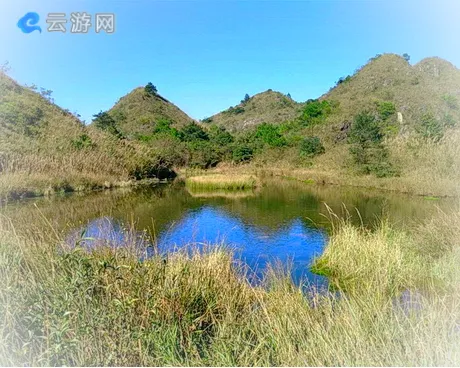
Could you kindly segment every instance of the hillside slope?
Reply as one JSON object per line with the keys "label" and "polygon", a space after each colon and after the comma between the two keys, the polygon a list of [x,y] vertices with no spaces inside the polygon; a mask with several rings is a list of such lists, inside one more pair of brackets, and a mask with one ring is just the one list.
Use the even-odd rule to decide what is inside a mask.
{"label": "hillside slope", "polygon": [[45,90],[39,93],[30,88],[23,87],[5,74],[0,73],[0,196],[11,194],[15,196],[43,194],[45,192],[83,190],[112,185],[119,182],[152,175],[157,164],[155,153],[137,143],[118,139],[110,134],[90,126],[85,126],[76,116],[54,104]]}
{"label": "hillside slope", "polygon": [[[403,57],[393,54],[384,54],[371,60],[357,72],[324,95],[320,99],[336,100],[341,104],[333,120],[340,121],[350,121],[357,112],[367,109],[375,109],[375,104],[379,102],[392,102],[402,118],[403,128],[414,127],[419,123],[422,116],[427,113],[431,113],[438,119],[442,121],[448,119],[457,121],[460,117],[460,71],[450,63],[439,58],[427,58],[412,66]],[[408,129],[403,129],[404,133]]]}
{"label": "hillside slope", "polygon": [[294,143],[288,144],[290,153],[284,152],[278,156],[280,166],[288,167],[291,162],[307,171],[307,175],[321,181],[338,184],[342,183],[364,186],[373,186],[413,193],[450,195],[459,193],[460,163],[460,71],[450,63],[439,58],[427,58],[412,66],[402,57],[392,54],[385,54],[372,59],[352,76],[345,78],[317,101],[307,102],[297,121],[289,126],[286,137],[288,142],[315,137],[324,145],[322,152],[304,163]]}
{"label": "hillside slope", "polygon": [[221,126],[232,132],[240,131],[254,127],[262,123],[278,123],[295,118],[299,113],[302,104],[296,102],[289,97],[279,92],[268,90],[267,91],[257,94],[250,98],[247,102],[243,102],[226,110],[214,115],[206,120],[209,123],[214,123],[219,126]]}
{"label": "hillside slope", "polygon": [[108,112],[114,119],[121,133],[130,138],[132,138],[137,135],[146,135],[151,134],[157,122],[161,120],[167,120],[171,122],[173,127],[181,127],[194,120],[180,109],[157,93],[153,94],[147,93],[144,87],[138,87],[120,99]]}

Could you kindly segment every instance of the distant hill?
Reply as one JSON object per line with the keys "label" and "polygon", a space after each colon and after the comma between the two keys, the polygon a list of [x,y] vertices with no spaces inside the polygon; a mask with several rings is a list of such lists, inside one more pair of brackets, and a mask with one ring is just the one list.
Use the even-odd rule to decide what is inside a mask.
{"label": "distant hill", "polygon": [[158,93],[152,84],[137,88],[122,98],[107,112],[101,112],[91,125],[86,126],[73,114],[55,105],[48,91],[21,86],[5,74],[0,73],[0,195],[14,188],[66,188],[72,186],[101,187],[104,183],[155,176],[174,167],[213,167],[222,162],[243,163],[254,162],[256,166],[302,168],[315,171],[326,182],[334,182],[335,178],[351,177],[361,183],[362,178],[387,178],[377,184],[398,182],[397,190],[421,193],[437,193],[440,185],[445,188],[443,193],[452,193],[460,179],[460,129],[460,71],[452,64],[439,58],[427,58],[412,66],[405,58],[394,54],[377,55],[352,75],[340,78],[335,86],[319,98],[300,103],[281,93],[270,90],[245,98],[240,103],[197,124],[185,113]]}
{"label": "distant hill", "polygon": [[234,132],[251,128],[263,123],[278,123],[295,118],[299,114],[302,104],[298,103],[288,96],[276,91],[269,90],[255,95],[246,102],[242,102],[237,105],[208,118],[202,121],[206,123],[213,123],[219,126],[223,126],[229,131]]}
{"label": "distant hill", "polygon": [[[357,112],[367,109],[375,109],[375,104],[379,102],[392,102],[402,118],[403,127],[417,125],[424,114],[431,113],[438,119],[443,121],[447,119],[458,120],[460,116],[460,71],[450,63],[440,58],[427,58],[412,66],[401,56],[393,54],[385,54],[372,59],[352,76],[343,79],[337,86],[327,93],[321,96],[320,100],[334,100],[339,102],[341,106],[331,121],[351,121]],[[408,130],[403,128],[402,133]]]}
{"label": "distant hill", "polygon": [[147,135],[152,133],[156,123],[160,120],[167,120],[171,122],[173,127],[179,128],[194,120],[168,100],[156,93],[147,93],[144,87],[138,87],[120,99],[108,112],[115,120],[117,126],[122,133],[129,138],[131,138],[136,135]]}

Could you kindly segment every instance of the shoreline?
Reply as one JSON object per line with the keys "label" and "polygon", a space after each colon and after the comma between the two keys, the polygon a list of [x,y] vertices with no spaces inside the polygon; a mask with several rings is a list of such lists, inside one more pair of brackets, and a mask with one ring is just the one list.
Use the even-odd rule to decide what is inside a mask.
{"label": "shoreline", "polygon": [[[355,176],[336,174],[325,171],[318,171],[299,168],[284,169],[280,168],[258,167],[250,165],[232,166],[223,165],[208,169],[177,168],[173,170],[179,178],[186,178],[191,176],[219,174],[232,176],[246,174],[253,175],[260,178],[267,176],[277,177],[289,180],[294,180],[306,184],[325,185],[366,189],[399,194],[422,197],[433,200],[444,198],[460,198],[460,190],[453,180],[442,180],[432,183],[432,187],[440,188],[437,190],[424,189],[421,185],[407,177],[379,178],[371,176]],[[86,193],[109,190],[116,188],[133,187],[163,183],[165,179],[154,178],[119,180],[108,179],[104,181],[91,179],[84,176],[74,178],[74,180],[36,177],[32,176],[20,176],[19,185],[9,188],[7,183],[6,189],[1,188],[2,180],[0,182],[0,202],[14,201],[32,198],[47,197],[71,193]],[[8,183],[8,177],[2,181]],[[28,179],[32,182],[24,184]]]}

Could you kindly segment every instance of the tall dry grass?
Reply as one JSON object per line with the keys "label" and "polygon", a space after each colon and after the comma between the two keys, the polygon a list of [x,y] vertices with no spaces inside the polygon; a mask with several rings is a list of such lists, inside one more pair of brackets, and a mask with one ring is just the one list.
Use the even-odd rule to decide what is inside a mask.
{"label": "tall dry grass", "polygon": [[442,214],[413,232],[392,230],[390,225],[384,225],[372,232],[343,223],[337,225],[320,263],[329,272],[338,292],[306,294],[292,283],[286,273],[270,270],[261,286],[253,287],[247,282],[245,268],[223,248],[212,248],[205,252],[180,252],[165,258],[157,256],[139,261],[141,249],[128,240],[125,247],[114,250],[109,244],[89,253],[78,241],[68,246],[62,234],[52,229],[18,228],[2,217],[0,224],[0,365],[213,365],[242,366],[257,365],[394,366],[460,365],[460,274],[458,270],[460,213]]}
{"label": "tall dry grass", "polygon": [[250,175],[233,175],[231,176],[219,174],[210,174],[206,175],[186,177],[185,182],[186,186],[191,189],[202,190],[240,190],[251,189],[255,187],[257,183],[256,178]]}

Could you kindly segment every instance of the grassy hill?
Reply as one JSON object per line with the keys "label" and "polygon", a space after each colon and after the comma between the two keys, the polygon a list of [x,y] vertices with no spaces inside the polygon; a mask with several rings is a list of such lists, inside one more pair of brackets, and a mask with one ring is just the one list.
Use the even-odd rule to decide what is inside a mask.
{"label": "grassy hill", "polygon": [[181,127],[193,120],[192,118],[166,99],[157,93],[147,93],[144,87],[138,87],[125,96],[120,99],[108,112],[114,119],[121,133],[129,138],[132,138],[139,135],[147,135],[151,133],[155,127],[155,124],[161,120],[166,120],[171,122],[174,127]]}
{"label": "grassy hill", "polygon": [[366,65],[358,69],[354,75],[339,79],[336,86],[317,100],[309,100],[303,106],[299,115],[291,121],[278,123],[274,128],[286,143],[281,147],[267,147],[252,160],[258,166],[277,166],[287,171],[300,170],[302,178],[314,178],[319,181],[331,183],[381,187],[400,191],[424,194],[434,193],[447,195],[458,194],[458,181],[460,177],[460,103],[460,71],[447,61],[437,58],[427,58],[412,66],[402,57],[392,54],[386,54],[371,59]]}
{"label": "grassy hill", "polygon": [[54,104],[48,92],[43,90],[39,93],[34,89],[21,86],[4,73],[0,73],[0,196],[8,194],[13,196],[34,195],[59,191],[81,190],[112,186],[131,179],[153,175],[158,166],[157,156],[148,148],[127,140],[120,140],[110,134],[90,126],[85,126],[76,116]]}
{"label": "grassy hill", "polygon": [[450,120],[458,120],[460,112],[460,71],[450,63],[439,58],[427,58],[412,66],[403,57],[393,54],[385,54],[372,59],[352,76],[346,78],[334,88],[319,99],[337,100],[341,105],[335,120],[349,120],[353,118],[357,111],[368,109],[375,109],[375,104],[381,102],[391,102],[402,116],[402,124],[414,127],[419,123],[422,116],[427,113],[432,113],[438,119],[442,121]]}
{"label": "grassy hill", "polygon": [[225,127],[229,131],[234,132],[255,127],[263,122],[268,123],[278,123],[295,118],[299,113],[302,105],[296,102],[291,98],[279,92],[269,90],[255,95],[248,100],[204,120],[207,123],[215,123],[216,125]]}
{"label": "grassy hill", "polygon": [[296,170],[300,177],[330,183],[372,186],[422,194],[459,194],[460,164],[460,71],[448,62],[438,58],[428,58],[412,66],[402,56],[385,54],[373,58],[352,75],[339,79],[336,86],[318,99],[297,103],[288,96],[270,90],[245,99],[238,105],[204,120],[199,125],[178,108],[158,94],[154,85],[137,88],[122,98],[108,112],[100,113],[91,126],[84,126],[75,116],[53,104],[47,91],[37,92],[19,85],[2,73],[0,78],[0,194],[20,188],[20,192],[49,191],[109,186],[116,182],[158,176],[163,169],[186,167],[210,168],[224,162],[238,164],[251,162],[257,168],[280,168],[291,174]]}

